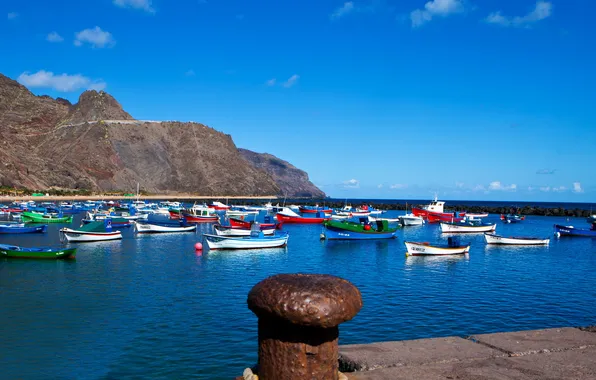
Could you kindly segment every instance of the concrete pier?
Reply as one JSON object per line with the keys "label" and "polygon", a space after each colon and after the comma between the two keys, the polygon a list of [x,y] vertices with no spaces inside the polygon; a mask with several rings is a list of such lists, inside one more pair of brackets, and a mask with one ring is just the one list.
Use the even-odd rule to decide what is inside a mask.
{"label": "concrete pier", "polygon": [[471,379],[496,380],[512,379],[521,380],[564,380],[579,379],[596,380],[596,328],[583,329],[575,328],[562,328],[476,335],[465,338],[454,337],[340,346],[340,370],[352,380],[399,380],[403,379],[438,380],[452,379],[465,380]]}

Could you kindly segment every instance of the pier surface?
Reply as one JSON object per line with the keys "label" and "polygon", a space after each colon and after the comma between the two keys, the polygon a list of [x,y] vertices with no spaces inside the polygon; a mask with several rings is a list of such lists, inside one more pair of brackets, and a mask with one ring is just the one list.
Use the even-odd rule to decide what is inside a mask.
{"label": "pier surface", "polygon": [[564,328],[475,335],[466,338],[454,337],[426,339],[340,346],[340,369],[350,380],[389,380],[414,379],[427,380],[452,379],[465,380],[472,379],[495,380],[499,379],[540,380],[596,379],[596,327],[583,329],[575,328]]}

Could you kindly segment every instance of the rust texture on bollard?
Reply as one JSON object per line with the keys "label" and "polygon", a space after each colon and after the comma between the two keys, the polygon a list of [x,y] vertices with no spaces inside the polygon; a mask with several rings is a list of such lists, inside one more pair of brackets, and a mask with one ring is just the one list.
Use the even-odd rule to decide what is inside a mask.
{"label": "rust texture on bollard", "polygon": [[248,295],[248,308],[258,316],[259,344],[259,353],[258,374],[260,380],[313,379],[336,380],[338,376],[338,340],[339,332],[338,325],[353,318],[362,307],[361,294],[355,286],[346,280],[330,275],[295,274],[280,274],[268,278],[255,285]]}

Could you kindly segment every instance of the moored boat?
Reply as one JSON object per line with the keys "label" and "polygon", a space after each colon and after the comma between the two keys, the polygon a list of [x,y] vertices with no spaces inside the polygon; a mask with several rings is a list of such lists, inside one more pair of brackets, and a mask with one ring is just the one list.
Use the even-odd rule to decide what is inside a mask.
{"label": "moored boat", "polygon": [[[445,202],[439,201],[435,195],[435,199],[425,206],[421,207],[412,207],[412,213],[416,216],[420,216],[429,220],[430,223],[429,215],[436,221],[442,221],[451,220],[452,218],[456,218],[465,216],[465,212],[456,213],[452,213],[444,212],[444,206]],[[440,219],[445,217],[446,219]]]}
{"label": "moored boat", "polygon": [[593,223],[590,229],[577,228],[573,226],[554,225],[554,232],[555,236],[559,237],[566,236],[589,237],[596,237],[596,223]]}
{"label": "moored boat", "polygon": [[[254,223],[254,221],[248,221],[236,218],[229,218],[230,224],[231,226],[236,227],[242,227],[246,229],[251,229],[251,227]],[[259,223],[261,230],[271,228],[281,229],[281,223],[271,223],[267,222],[267,218],[271,218],[270,217],[266,217],[266,222],[264,223]]]}
{"label": "moored boat", "polygon": [[466,217],[473,218],[484,218],[489,216],[489,213],[465,213]]}
{"label": "moored boat", "polygon": [[299,212],[303,214],[315,214],[319,212],[321,212],[326,214],[330,214],[334,211],[330,208],[321,207],[317,205],[313,206],[299,206]]}
{"label": "moored boat", "polygon": [[0,247],[0,257],[15,258],[51,259],[71,259],[75,258],[76,252],[76,248],[29,248],[2,244]]}
{"label": "moored boat", "polygon": [[111,222],[110,218],[103,221],[95,221],[82,226],[78,229],[63,228],[60,230],[61,240],[69,242],[93,242],[115,240],[122,239],[122,235],[120,231],[112,231]]}
{"label": "moored boat", "polygon": [[397,218],[402,226],[415,226],[424,224],[424,219],[423,217],[414,215],[413,213],[409,213],[409,214],[402,215]]}
{"label": "moored boat", "polygon": [[73,219],[73,215],[67,216],[60,216],[30,212],[25,211],[21,214],[21,218],[23,222],[44,223],[71,223]]}
{"label": "moored boat", "polygon": [[245,237],[232,237],[207,234],[203,234],[203,237],[210,250],[221,249],[249,249],[274,248],[283,247],[287,245],[289,235],[286,232],[279,235],[265,236],[257,231],[253,231],[252,235]]}
{"label": "moored boat", "polygon": [[12,223],[14,224],[0,224],[0,234],[16,234],[37,233],[46,233],[48,225],[25,226],[25,224],[18,224]]}
{"label": "moored boat", "polygon": [[525,220],[525,216],[518,215],[512,214],[508,214],[506,215],[501,215],[500,218],[504,223],[518,223]]}
{"label": "moored boat", "polygon": [[460,222],[441,222],[440,226],[443,233],[470,233],[491,232],[496,230],[496,224],[484,223],[478,220],[473,219]]}
{"label": "moored boat", "polygon": [[323,213],[319,212],[313,217],[304,217],[297,214],[288,208],[284,208],[284,210],[276,214],[276,219],[280,222],[284,223],[303,224],[319,224],[332,218]]}
{"label": "moored boat", "polygon": [[406,256],[437,256],[454,255],[465,254],[469,252],[470,246],[469,244],[465,245],[461,245],[454,239],[448,239],[448,244],[431,244],[427,242],[404,242],[407,250]]}
{"label": "moored boat", "polygon": [[550,241],[549,237],[545,239],[544,238],[526,237],[507,237],[501,236],[494,234],[486,233],[484,234],[487,245],[488,244],[513,245],[548,245]]}
{"label": "moored boat", "polygon": [[217,211],[223,211],[227,210],[231,208],[231,206],[224,204],[223,203],[218,201],[215,201],[208,205],[210,207]]}
{"label": "moored boat", "polygon": [[340,221],[336,220],[328,220],[324,222],[324,228],[323,237],[330,240],[360,240],[383,239],[388,239],[395,238],[395,234],[398,228],[390,228],[387,221],[380,220],[374,223],[369,222],[368,217],[361,217],[358,222],[347,220]]}
{"label": "moored boat", "polygon": [[[226,226],[215,224],[214,227],[215,234],[219,236],[250,236],[251,232],[251,228],[240,227],[236,226]],[[261,228],[260,224],[256,224],[260,229],[264,235],[273,235],[276,230],[274,226],[266,228]]]}
{"label": "moored boat", "polygon": [[146,222],[141,223],[136,221],[135,225],[135,229],[137,233],[170,233],[191,232],[196,231],[197,227],[196,224],[190,226],[182,224],[181,222],[178,226],[172,225],[161,224]]}

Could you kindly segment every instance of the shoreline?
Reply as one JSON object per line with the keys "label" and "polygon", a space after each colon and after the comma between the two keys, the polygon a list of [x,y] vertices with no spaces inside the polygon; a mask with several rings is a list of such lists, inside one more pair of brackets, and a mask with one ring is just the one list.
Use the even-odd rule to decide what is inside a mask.
{"label": "shoreline", "polygon": [[36,201],[60,201],[111,200],[137,200],[161,200],[165,201],[172,200],[209,200],[213,199],[217,200],[234,199],[268,200],[276,200],[280,198],[274,195],[268,196],[202,196],[186,194],[179,195],[143,195],[135,196],[113,195],[77,195],[59,196],[55,195],[43,196],[0,196],[0,202],[27,201],[31,200]]}

